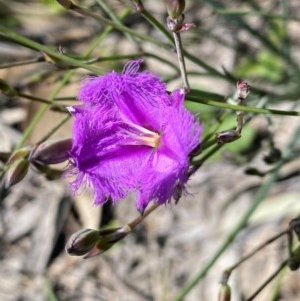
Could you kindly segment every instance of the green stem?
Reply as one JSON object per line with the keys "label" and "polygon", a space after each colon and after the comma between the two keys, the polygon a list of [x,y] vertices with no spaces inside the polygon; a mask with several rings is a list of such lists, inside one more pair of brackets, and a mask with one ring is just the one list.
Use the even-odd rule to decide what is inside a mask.
{"label": "green stem", "polygon": [[286,159],[292,155],[292,150],[297,142],[300,135],[300,127],[296,129],[296,130],[292,138],[288,144],[285,151],[285,157],[277,163],[274,169],[268,176],[266,180],[260,187],[257,192],[251,205],[248,209],[232,229],[225,240],[202,269],[194,276],[172,301],[182,301],[195,286],[205,277],[207,273],[210,269],[216,262],[223,253],[233,241],[238,234],[247,224],[251,216],[265,197],[278,177],[279,171],[284,164]]}
{"label": "green stem", "polygon": [[[169,31],[156,19],[145,9],[144,8],[141,12],[142,16],[157,29],[166,37],[168,41],[175,45],[173,38]],[[223,74],[212,67],[208,65],[197,57],[195,56],[183,49],[183,55],[191,61],[200,66],[206,70],[212,75],[227,79],[229,78],[228,76]],[[231,79],[232,83],[236,81]]]}
{"label": "green stem", "polygon": [[68,115],[63,119],[49,132],[41,139],[38,141],[37,145],[42,143],[50,138],[60,127],[68,121],[71,117],[72,116]]}
{"label": "green stem", "polygon": [[[49,100],[38,97],[31,95],[20,93],[18,93],[18,96],[23,98],[38,102],[46,104],[53,107],[53,108],[57,109],[61,112],[66,112],[65,106],[57,104],[56,104],[54,100]],[[74,98],[75,97],[71,98],[74,99]]]}
{"label": "green stem", "polygon": [[165,48],[169,48],[171,46],[167,44],[162,42],[157,39],[151,37],[151,36],[140,33],[125,26],[119,23],[109,20],[98,14],[96,14],[80,6],[73,4],[70,8],[71,10],[76,12],[82,15],[90,17],[94,19],[107,26],[110,26],[122,32],[130,34],[142,40],[150,42],[154,44]]}
{"label": "green stem", "polygon": [[6,64],[0,65],[0,69],[4,69],[18,66],[23,66],[40,62],[42,62],[44,61],[43,57],[40,56],[40,57],[35,58],[22,61],[15,62],[11,62]]}
{"label": "green stem", "polygon": [[[21,139],[17,145],[16,148],[17,149],[21,147],[27,139],[35,126],[39,121],[43,115],[47,110],[49,106],[49,103],[45,104],[44,104],[36,114],[33,119],[27,127]],[[62,88],[69,80],[73,74],[75,70],[69,70],[64,76],[62,79],[49,96],[48,99],[49,102],[52,102],[53,100]],[[112,29],[112,27],[107,27],[104,32],[96,38],[86,50],[84,54],[84,58],[85,57],[89,56],[92,51]],[[0,28],[1,30],[1,26],[0,24]],[[53,133],[51,130],[51,134]],[[77,62],[76,59],[75,62]]]}
{"label": "green stem", "polygon": [[154,18],[152,14],[150,14],[145,8],[140,12],[143,17],[159,31],[167,38],[167,40],[173,44],[174,44],[174,41],[172,36],[166,28],[166,27],[161,24],[156,18]]}
{"label": "green stem", "polygon": [[190,91],[190,87],[189,85],[187,76],[185,63],[183,53],[183,49],[181,39],[180,32],[173,32],[173,34],[176,50],[178,58],[179,67],[183,84],[183,88],[185,92],[186,93],[188,93]]}
{"label": "green stem", "polygon": [[97,74],[102,74],[103,70],[101,69],[84,63],[79,60],[71,58],[52,49],[47,46],[38,43],[23,36],[16,33],[10,29],[0,24],[0,39],[1,41],[1,37],[15,43],[19,45],[22,45],[26,47],[34,50],[43,52],[54,58],[58,60],[66,63],[72,66],[80,67],[90,71]]}
{"label": "green stem", "polygon": [[[113,21],[117,24],[124,26],[124,25],[121,21],[118,16],[115,15],[115,14],[105,2],[101,0],[96,0],[96,1],[99,5],[112,20]],[[135,42],[135,40],[133,36],[126,32],[125,33],[126,37],[133,42]],[[129,9],[126,8],[127,12],[129,12]]]}
{"label": "green stem", "polygon": [[226,109],[230,109],[236,111],[242,111],[255,113],[264,114],[282,115],[287,116],[300,116],[300,112],[298,111],[287,111],[271,109],[261,108],[251,107],[247,106],[235,105],[211,100],[199,99],[197,96],[191,95],[191,93],[187,95],[186,100],[212,106]]}
{"label": "green stem", "polygon": [[[19,149],[24,143],[30,135],[32,131],[41,118],[47,110],[49,106],[48,102],[47,104],[42,105],[40,109],[34,116],[32,120],[28,125],[25,130],[22,136],[22,137],[16,146],[15,149]],[[74,70],[69,70],[64,76],[62,79],[49,96],[48,99],[49,102],[53,102],[52,101],[62,88],[69,80],[73,74]]]}

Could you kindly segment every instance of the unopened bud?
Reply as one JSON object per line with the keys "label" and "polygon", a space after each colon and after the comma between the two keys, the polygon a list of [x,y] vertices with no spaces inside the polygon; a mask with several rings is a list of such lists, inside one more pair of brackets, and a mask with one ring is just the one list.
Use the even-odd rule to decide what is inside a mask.
{"label": "unopened bud", "polygon": [[95,230],[89,229],[81,230],[73,234],[70,238],[65,248],[67,253],[74,256],[80,256],[84,255],[85,259],[101,254],[106,251],[113,246],[116,242],[120,240],[124,237],[132,230],[128,225],[118,228],[114,228],[102,230]]}
{"label": "unopened bud", "polygon": [[40,162],[46,164],[56,164],[61,163],[68,159],[69,157],[69,151],[71,150],[72,144],[72,139],[70,138],[66,138],[68,139],[64,139],[53,141],[47,141],[37,146],[33,151],[30,157],[30,160]]}
{"label": "unopened bud", "polygon": [[7,162],[7,165],[9,165],[16,161],[19,161],[21,159],[27,159],[29,155],[31,149],[28,147],[23,147],[13,152],[9,158]]}
{"label": "unopened bud", "polygon": [[238,98],[243,100],[246,99],[250,92],[250,86],[246,81],[242,80],[239,79],[237,82],[237,88]]}
{"label": "unopened bud", "polygon": [[99,255],[103,253],[112,247],[115,243],[119,241],[123,238],[129,233],[131,232],[131,228],[127,225],[126,226],[118,228],[107,229],[105,230],[100,230],[99,233],[100,238],[94,248],[92,248],[86,255],[85,253],[84,259],[85,259]]}
{"label": "unopened bud", "polygon": [[5,188],[8,188],[16,184],[22,180],[24,178],[28,171],[30,165],[28,160],[26,159],[20,159],[15,161],[9,166],[5,176]]}
{"label": "unopened bud", "polygon": [[230,301],[231,299],[231,290],[228,284],[222,284],[219,292],[218,301]]}
{"label": "unopened bud", "polygon": [[99,238],[99,231],[97,230],[89,229],[85,229],[77,232],[72,235],[69,239],[67,243],[65,248],[67,253],[74,256],[80,256],[85,254],[91,250],[96,244]]}
{"label": "unopened bud", "polygon": [[181,16],[185,8],[185,0],[165,0],[167,8],[168,14],[173,20],[174,20]]}
{"label": "unopened bud", "polygon": [[216,133],[216,139],[218,144],[229,143],[230,143],[240,138],[241,136],[237,131],[233,130],[226,130],[228,131],[224,131]]}

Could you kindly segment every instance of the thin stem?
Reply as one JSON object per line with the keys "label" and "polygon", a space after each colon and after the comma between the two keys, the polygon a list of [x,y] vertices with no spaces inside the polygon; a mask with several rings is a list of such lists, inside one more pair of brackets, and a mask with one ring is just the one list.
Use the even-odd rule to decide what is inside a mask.
{"label": "thin stem", "polygon": [[37,144],[37,145],[42,143],[50,138],[60,127],[68,121],[71,117],[72,116],[68,115],[63,119],[49,132],[41,139],[39,141]]}
{"label": "thin stem", "polygon": [[[33,129],[47,110],[49,108],[49,104],[45,103],[40,109],[34,116],[32,120],[28,125],[25,130],[20,140],[17,144],[15,149],[17,149],[21,147],[30,135]],[[69,80],[73,74],[73,70],[69,70],[64,76],[57,86],[54,89],[50,95],[48,99],[48,101],[52,101],[53,99],[59,92],[62,88]]]}
{"label": "thin stem", "polygon": [[[260,187],[255,196],[253,201],[248,209],[232,229],[225,240],[202,269],[186,284],[178,294],[172,301],[182,301],[188,294],[205,276],[210,269],[216,262],[218,259],[233,241],[238,234],[247,224],[249,219],[261,202],[265,197],[275,181],[277,180],[279,172],[285,161],[284,157],[277,163],[275,168],[269,175],[264,183]],[[292,138],[289,142],[285,150],[286,154],[286,159],[292,155],[292,150],[297,142],[300,135],[300,126],[295,132]]]}
{"label": "thin stem", "polygon": [[[99,5],[112,20],[113,21],[118,24],[124,26],[124,25],[121,21],[118,16],[116,16],[112,10],[110,8],[104,1],[100,0],[96,0],[96,1]],[[131,35],[129,33],[125,32],[126,37],[133,42],[136,42],[135,38]],[[129,9],[126,8],[126,11],[129,12]]]}
{"label": "thin stem", "polygon": [[[20,148],[29,136],[31,132],[35,126],[47,110],[50,104],[46,103],[40,109],[36,114],[31,122],[27,127],[21,139],[17,145],[16,144],[16,149]],[[48,99],[49,102],[52,102],[59,92],[72,76],[74,72],[74,70],[71,70],[67,71],[62,79],[49,96]],[[96,38],[86,50],[83,57],[87,57],[103,38],[106,35],[110,32],[112,28],[110,27],[105,30],[103,34]],[[32,41],[31,41],[27,39],[25,39],[29,41],[30,46]],[[50,131],[51,135],[54,132]],[[2,26],[0,24],[0,31]],[[36,45],[38,43],[32,42]],[[22,36],[19,37],[23,38]],[[44,48],[48,49],[47,47]],[[77,60],[74,61],[77,62]]]}
{"label": "thin stem", "polygon": [[173,34],[176,50],[178,58],[179,67],[183,83],[183,87],[185,91],[185,93],[188,93],[190,91],[190,87],[188,81],[185,63],[183,53],[182,41],[181,40],[180,32],[173,32]]}
{"label": "thin stem", "polygon": [[278,115],[291,116],[300,116],[300,112],[298,111],[287,111],[271,109],[261,108],[246,106],[236,105],[225,103],[220,102],[212,100],[199,99],[198,97],[194,95],[188,94],[187,96],[187,100],[207,105],[221,108],[230,109],[236,111],[253,112],[251,113],[268,114]]}
{"label": "thin stem", "polygon": [[67,112],[65,108],[65,106],[57,104],[56,104],[54,100],[49,100],[38,97],[35,96],[22,93],[18,93],[18,95],[17,96],[28,99],[34,101],[46,104],[50,106],[52,106],[52,108],[58,110],[59,112],[63,112],[65,113]]}
{"label": "thin stem", "polygon": [[226,284],[232,272],[243,263],[254,255],[261,250],[271,243],[277,240],[277,239],[290,232],[290,228],[287,229],[278,234],[272,237],[256,248],[251,252],[245,256],[243,257],[236,263],[229,268],[226,269],[223,274],[221,283]]}
{"label": "thin stem", "polygon": [[1,41],[1,37],[8,40],[20,45],[22,45],[31,49],[32,49],[43,52],[54,58],[58,60],[66,63],[72,66],[75,66],[83,68],[97,74],[102,74],[103,70],[99,68],[92,66],[91,66],[80,61],[81,60],[74,59],[58,52],[44,45],[38,43],[23,36],[16,33],[10,29],[0,24],[0,39]]}
{"label": "thin stem", "polygon": [[143,17],[159,31],[167,38],[167,40],[173,44],[174,42],[172,36],[166,28],[166,27],[161,24],[157,19],[144,8],[140,11],[140,12]]}
{"label": "thin stem", "polygon": [[245,300],[246,301],[250,301],[254,300],[259,293],[281,272],[282,269],[286,267],[288,260],[286,260],[282,262],[282,263],[273,274],[268,277],[259,287],[250,297]]}
{"label": "thin stem", "polygon": [[0,65],[0,69],[4,69],[18,66],[22,66],[36,63],[40,62],[44,62],[44,58],[42,57],[36,57],[38,58],[34,58],[22,61],[16,62],[11,62],[6,64]]}
{"label": "thin stem", "polygon": [[139,224],[151,213],[159,207],[160,205],[156,203],[154,203],[147,209],[146,209],[144,213],[129,223],[128,222],[128,226],[132,229],[133,229]]}
{"label": "thin stem", "polygon": [[122,32],[131,34],[132,35],[142,40],[144,40],[152,43],[165,48],[169,48],[171,46],[169,45],[149,36],[131,29],[123,25],[110,20],[105,18],[102,16],[98,14],[96,14],[80,6],[76,5],[73,2],[72,5],[69,9],[82,15],[90,17],[94,19],[107,26],[110,26]]}

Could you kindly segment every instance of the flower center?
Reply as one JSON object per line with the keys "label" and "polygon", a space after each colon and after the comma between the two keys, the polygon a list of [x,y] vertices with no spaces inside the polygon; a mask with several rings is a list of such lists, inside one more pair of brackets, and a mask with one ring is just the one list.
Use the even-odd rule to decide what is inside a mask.
{"label": "flower center", "polygon": [[161,139],[161,135],[155,132],[149,130],[141,126],[132,123],[128,123],[126,124],[130,127],[124,131],[128,135],[125,140],[126,140],[125,145],[142,145],[149,146],[153,148],[158,148],[160,144]]}

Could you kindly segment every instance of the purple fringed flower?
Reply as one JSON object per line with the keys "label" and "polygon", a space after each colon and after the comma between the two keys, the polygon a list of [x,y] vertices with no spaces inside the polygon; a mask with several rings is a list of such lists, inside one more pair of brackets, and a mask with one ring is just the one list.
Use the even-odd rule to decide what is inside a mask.
{"label": "purple fringed flower", "polygon": [[151,200],[160,204],[169,202],[179,189],[183,189],[188,179],[187,174],[189,167],[189,154],[199,143],[202,127],[192,114],[185,109],[183,103],[185,94],[179,89],[169,95],[166,90],[166,85],[155,75],[149,72],[138,72],[141,60],[128,62],[122,74],[112,72],[104,76],[87,78],[84,82],[77,98],[85,104],[70,107],[70,112],[74,116],[73,133],[73,145],[70,153],[71,163],[68,173],[75,174],[76,178],[71,185],[72,190],[77,191],[83,183],[87,183],[94,191],[94,205],[104,204],[109,198],[115,203],[132,193],[135,197],[137,210],[143,212]]}

